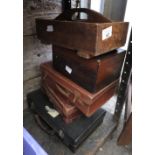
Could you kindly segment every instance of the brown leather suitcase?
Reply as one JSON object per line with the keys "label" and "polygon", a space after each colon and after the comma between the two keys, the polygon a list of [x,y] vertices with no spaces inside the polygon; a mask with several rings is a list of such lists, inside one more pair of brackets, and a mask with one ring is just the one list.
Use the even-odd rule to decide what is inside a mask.
{"label": "brown leather suitcase", "polygon": [[42,78],[41,87],[42,87],[42,91],[46,94],[49,99],[53,104],[53,105],[59,112],[63,117],[63,119],[66,123],[70,123],[77,118],[81,116],[82,113],[73,105],[71,103],[67,97],[60,94],[57,89],[55,84],[53,84],[53,82],[48,75],[46,78]]}
{"label": "brown leather suitcase", "polygon": [[46,81],[47,78],[51,81],[52,85],[50,85],[51,89],[55,88],[54,89],[59,93],[56,94],[61,94],[64,98],[67,97],[70,102],[74,105],[83,113],[88,117],[90,116],[99,108],[104,104],[105,104],[107,100],[111,98],[114,94],[115,93],[115,89],[118,83],[118,80],[113,81],[113,82],[96,93],[91,93],[86,90],[75,83],[61,74],[55,70],[54,70],[52,66],[52,62],[48,62],[41,65],[42,77],[42,79]]}
{"label": "brown leather suitcase", "polygon": [[115,50],[109,53],[98,56],[87,60],[76,55],[77,50],[72,50],[53,45],[53,65],[54,69],[55,69],[84,88],[93,93],[98,91],[104,87],[108,85],[115,80],[117,80],[119,77],[123,62],[125,54],[125,50]]}
{"label": "brown leather suitcase", "polygon": [[[126,41],[127,32],[128,28],[128,22],[113,22],[96,12],[88,9],[82,8],[78,8],[80,9],[74,9],[68,10],[62,13],[57,17],[54,20],[50,19],[36,19],[36,30],[38,38],[39,39],[44,43],[58,45],[66,48],[79,50],[78,51],[78,55],[85,58],[89,58],[103,54],[120,47],[124,45]],[[86,19],[83,19],[85,15]],[[82,14],[84,14],[83,16],[82,18]]]}

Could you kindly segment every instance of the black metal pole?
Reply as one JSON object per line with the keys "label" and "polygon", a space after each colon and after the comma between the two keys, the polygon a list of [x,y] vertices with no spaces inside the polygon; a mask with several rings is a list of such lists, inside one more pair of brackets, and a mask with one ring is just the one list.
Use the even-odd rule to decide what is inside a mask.
{"label": "black metal pole", "polygon": [[62,10],[64,11],[72,9],[71,8],[71,0],[63,0],[62,3]]}
{"label": "black metal pole", "polygon": [[127,90],[128,86],[128,82],[130,78],[131,74],[132,64],[132,29],[131,31],[128,47],[126,54],[125,60],[122,73],[121,77],[121,81],[119,86],[118,89],[117,99],[116,104],[114,116],[115,121],[119,121],[119,120],[123,107],[126,97]]}

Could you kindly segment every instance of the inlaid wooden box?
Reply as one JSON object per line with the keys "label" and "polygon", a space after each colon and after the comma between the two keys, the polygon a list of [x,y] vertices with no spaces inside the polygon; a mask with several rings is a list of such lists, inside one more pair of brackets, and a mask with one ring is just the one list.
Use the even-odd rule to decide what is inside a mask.
{"label": "inlaid wooden box", "polygon": [[120,49],[121,50],[114,50],[108,53],[92,58],[87,60],[78,56],[76,53],[77,52],[76,50],[72,50],[53,45],[53,67],[59,72],[64,75],[68,78],[72,80],[76,83],[90,92],[93,93],[98,91],[105,87],[115,80],[119,78],[124,58],[125,54],[125,51]]}

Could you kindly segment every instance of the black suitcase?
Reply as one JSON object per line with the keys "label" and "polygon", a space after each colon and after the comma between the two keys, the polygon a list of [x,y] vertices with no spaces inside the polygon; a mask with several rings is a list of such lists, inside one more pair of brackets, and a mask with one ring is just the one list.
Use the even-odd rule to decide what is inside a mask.
{"label": "black suitcase", "polygon": [[71,123],[70,124],[66,124],[63,120],[62,116],[60,115],[56,116],[58,117],[53,118],[49,115],[45,109],[45,105],[47,105],[51,107],[52,104],[51,103],[46,96],[42,93],[40,89],[38,90],[37,90],[28,94],[27,96],[27,100],[30,107],[35,112],[54,130],[57,136],[61,139],[63,143],[69,147],[74,153],[76,150],[82,143],[103,121],[106,111],[102,109],[97,110],[92,116],[88,118],[83,115],[82,116]]}

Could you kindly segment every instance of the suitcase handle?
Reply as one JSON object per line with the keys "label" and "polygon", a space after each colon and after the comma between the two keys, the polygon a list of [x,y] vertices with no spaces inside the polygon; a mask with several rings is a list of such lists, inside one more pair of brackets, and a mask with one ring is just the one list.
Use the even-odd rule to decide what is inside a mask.
{"label": "suitcase handle", "polygon": [[[71,21],[75,21],[79,20],[79,16],[80,18],[79,14],[82,13],[86,13],[84,14],[88,17],[84,20],[86,21],[93,22],[111,22],[110,20],[104,17],[104,16],[97,12],[86,8],[76,8],[68,10],[67,10],[63,12],[57,17],[56,16],[55,20],[64,20]],[[74,20],[73,18],[76,13],[77,13],[77,16]]]}
{"label": "suitcase handle", "polygon": [[74,103],[80,98],[80,94],[76,92],[74,92],[75,94],[72,93],[68,91],[65,91],[62,87],[61,89],[61,85],[60,87],[57,83],[56,86],[58,90],[58,92],[59,90],[61,94],[62,93],[64,95],[70,100]]}
{"label": "suitcase handle", "polygon": [[68,97],[72,94],[68,91],[66,91],[62,88],[60,88],[62,87],[57,84],[55,84],[57,89],[58,89],[59,92],[60,90],[60,94],[61,92],[64,96]]}
{"label": "suitcase handle", "polygon": [[[67,91],[64,90],[63,87],[62,88],[59,84],[55,83],[54,85],[56,89],[66,97],[67,97],[67,98],[71,96],[71,92],[69,90]],[[42,79],[43,79],[43,81],[49,80],[48,79],[48,78],[47,74],[45,74]],[[46,87],[49,89],[50,89],[48,86]],[[51,89],[51,91],[52,91],[52,90]]]}
{"label": "suitcase handle", "polygon": [[[47,74],[45,74],[42,79],[44,81],[48,80],[49,82],[49,83],[53,85],[54,88],[55,86],[55,89],[61,93],[63,95],[68,98],[72,98],[73,95],[69,90],[65,91],[66,90],[57,83],[51,83],[50,78],[49,80]],[[50,87],[46,85],[46,87],[48,90],[46,91],[50,92],[49,91],[53,94],[55,94],[55,92],[51,89],[50,88]],[[46,82],[45,81],[45,83],[46,83]],[[58,97],[58,99],[59,99],[59,98]]]}
{"label": "suitcase handle", "polygon": [[45,122],[44,124],[42,120],[37,113],[36,115],[35,113],[34,117],[36,122],[43,131],[44,131],[49,135],[53,136],[55,133],[56,132],[52,129],[49,129],[49,126],[48,128],[46,124],[45,126]]}
{"label": "suitcase handle", "polygon": [[[74,91],[74,93],[69,90],[66,88],[64,88],[57,83],[54,84],[56,90],[58,91],[67,98],[68,98],[68,100],[74,103],[78,102],[76,101],[79,100],[81,96],[78,92]],[[51,98],[55,101],[56,101],[60,103],[62,110],[63,108],[63,104],[61,100],[53,90],[47,85],[46,84],[46,88],[45,88],[48,94],[49,95],[50,95],[50,99]],[[43,80],[48,80],[48,76],[45,75],[43,78]],[[53,94],[53,96],[51,95],[50,94]],[[53,85],[52,82],[51,84]]]}

